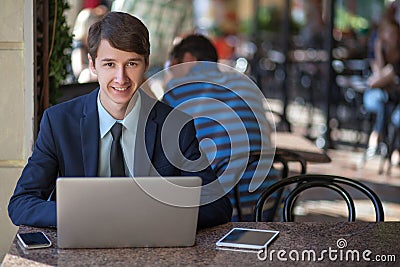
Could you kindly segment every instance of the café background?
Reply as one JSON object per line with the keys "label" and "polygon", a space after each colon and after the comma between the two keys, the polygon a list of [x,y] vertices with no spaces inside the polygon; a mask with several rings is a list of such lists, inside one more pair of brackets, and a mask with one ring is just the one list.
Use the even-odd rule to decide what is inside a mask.
{"label": "caf\u00e9 background", "polygon": [[[32,150],[35,133],[34,98],[35,100],[34,85],[36,81],[35,74],[34,47],[34,0],[1,0],[2,6],[0,10],[0,64],[1,68],[0,75],[1,86],[0,93],[0,121],[1,125],[0,144],[0,264],[8,250],[18,228],[13,226],[8,217],[7,210],[7,204],[24,165]],[[251,4],[255,0],[199,0],[198,3],[208,2],[212,4],[230,3],[226,5],[237,10],[237,19],[241,21],[252,16]],[[76,16],[79,11],[79,0],[69,0],[71,7],[67,20],[71,27]],[[274,5],[282,8],[285,2],[284,0],[259,0],[260,5]],[[225,30],[231,31],[230,24],[225,21],[219,21],[221,27],[229,27]],[[206,12],[200,12],[203,16],[201,21],[208,23],[207,16],[211,15]],[[337,0],[337,2],[345,3],[345,0]],[[368,0],[373,3],[376,0]],[[371,5],[365,4],[365,8]],[[304,0],[296,0],[300,2]],[[217,10],[213,5],[213,9]]]}

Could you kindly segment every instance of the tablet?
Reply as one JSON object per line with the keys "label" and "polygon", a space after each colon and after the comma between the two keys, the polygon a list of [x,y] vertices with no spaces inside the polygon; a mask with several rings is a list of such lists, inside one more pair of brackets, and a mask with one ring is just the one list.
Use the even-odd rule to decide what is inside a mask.
{"label": "tablet", "polygon": [[254,229],[244,228],[233,228],[223,237],[219,240],[216,244],[218,248],[233,248],[252,249],[257,250],[264,249],[269,243],[273,241],[275,237],[279,234],[279,231],[269,230]]}

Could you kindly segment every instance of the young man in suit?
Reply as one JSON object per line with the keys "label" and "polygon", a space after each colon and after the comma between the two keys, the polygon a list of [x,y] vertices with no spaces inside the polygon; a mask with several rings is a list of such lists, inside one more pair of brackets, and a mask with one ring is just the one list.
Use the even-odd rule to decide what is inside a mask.
{"label": "young man in suit", "polygon": [[[201,176],[204,185],[213,182],[216,178],[206,159],[200,151],[193,122],[187,115],[151,98],[139,89],[149,64],[150,47],[148,30],[140,20],[126,13],[111,12],[90,27],[88,37],[90,70],[98,76],[99,88],[88,94],[54,106],[46,110],[41,121],[40,130],[32,155],[22,173],[8,207],[9,215],[13,223],[41,227],[56,227],[55,185],[57,177],[101,176]],[[223,191],[214,188],[212,193],[207,192],[209,201],[203,201],[199,211],[198,227],[203,228],[228,222],[231,218],[232,208],[227,198],[223,196]],[[113,126],[118,124],[122,135],[120,143],[122,147],[120,173],[113,173],[110,151],[119,144],[113,145]]]}

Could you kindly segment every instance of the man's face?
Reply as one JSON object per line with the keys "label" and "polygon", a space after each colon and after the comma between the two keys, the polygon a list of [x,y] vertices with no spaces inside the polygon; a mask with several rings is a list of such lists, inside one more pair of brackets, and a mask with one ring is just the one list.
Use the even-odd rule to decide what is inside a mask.
{"label": "man's face", "polygon": [[121,119],[121,113],[123,117],[130,100],[144,80],[144,73],[147,71],[148,65],[145,57],[134,52],[127,52],[113,48],[107,40],[102,40],[97,51],[97,57],[94,63],[90,55],[89,58],[91,69],[97,76],[100,87],[100,100],[105,109],[116,119]]}

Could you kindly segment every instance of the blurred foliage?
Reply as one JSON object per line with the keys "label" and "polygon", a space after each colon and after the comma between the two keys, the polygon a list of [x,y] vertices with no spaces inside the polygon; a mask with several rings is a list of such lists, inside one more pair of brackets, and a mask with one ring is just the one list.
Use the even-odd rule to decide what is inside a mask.
{"label": "blurred foliage", "polygon": [[345,9],[342,7],[340,7],[336,9],[335,20],[335,28],[340,31],[345,32],[353,31],[359,33],[363,33],[369,30],[370,25],[368,20],[360,16],[355,15],[350,13]]}
{"label": "blurred foliage", "polygon": [[258,12],[257,17],[258,28],[261,30],[265,30],[270,32],[274,32],[279,31],[282,20],[282,13],[277,6],[265,6],[260,8]]}
{"label": "blurred foliage", "polygon": [[[370,26],[369,20],[359,15],[355,15],[347,11],[345,7],[341,6],[336,6],[335,17],[335,28],[341,31],[348,31],[353,30],[356,32],[364,32],[368,30]],[[261,31],[275,32],[279,32],[281,30],[283,19],[283,11],[276,6],[272,5],[268,6],[261,6],[258,11],[257,18],[257,29]],[[292,13],[291,27],[292,33],[298,33],[301,28],[305,25],[306,21],[304,17],[300,18],[294,17]],[[240,32],[246,33],[250,33],[252,29],[251,28],[252,22],[250,17],[250,20],[243,21],[240,27]]]}
{"label": "blurred foliage", "polygon": [[68,0],[49,0],[49,46],[52,50],[49,65],[49,91],[50,89],[49,102],[52,104],[56,104],[56,100],[60,95],[58,88],[66,79],[69,73],[68,69],[71,63],[71,58],[72,36],[69,25],[68,26],[64,12],[70,8]]}
{"label": "blurred foliage", "polygon": [[[282,11],[276,6],[262,6],[258,9],[258,13],[256,17],[256,21],[253,22],[253,18],[250,18],[241,22],[239,26],[239,33],[251,34],[254,29],[251,27],[256,26],[258,31],[277,32],[281,31],[282,19]],[[258,25],[253,25],[254,22]]]}

